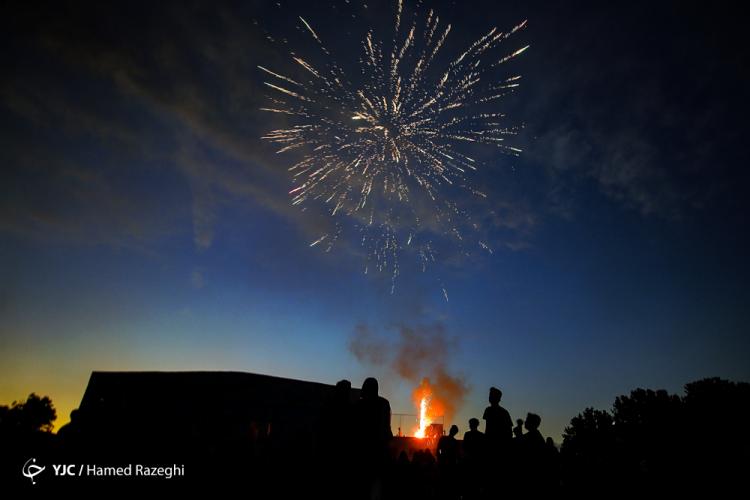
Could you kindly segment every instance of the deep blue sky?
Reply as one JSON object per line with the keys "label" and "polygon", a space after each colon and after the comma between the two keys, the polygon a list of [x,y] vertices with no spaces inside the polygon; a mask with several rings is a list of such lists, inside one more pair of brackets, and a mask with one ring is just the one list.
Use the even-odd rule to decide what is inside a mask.
{"label": "deep blue sky", "polygon": [[409,397],[413,384],[398,377],[388,365],[372,366],[357,360],[347,348],[358,324],[395,343],[398,327],[425,328],[449,338],[448,367],[472,387],[456,419],[463,430],[469,417],[481,415],[489,385],[499,385],[514,419],[534,410],[542,416],[542,432],[557,439],[570,418],[587,406],[608,407],[616,396],[639,386],[680,392],[683,383],[709,376],[750,380],[748,330],[747,146],[748,58],[743,46],[739,11],[731,3],[691,7],[678,3],[476,2],[425,2],[454,26],[445,50],[454,54],[495,25],[506,30],[526,18],[530,26],[508,42],[516,48],[530,42],[532,48],[513,64],[524,85],[498,106],[526,127],[515,143],[525,151],[519,159],[484,151],[485,166],[474,179],[493,193],[488,203],[500,216],[486,229],[497,251],[492,255],[447,259],[423,274],[405,262],[393,296],[388,275],[366,274],[354,240],[327,252],[308,246],[319,235],[320,216],[290,206],[288,159],[259,138],[273,123],[256,109],[264,103],[257,64],[280,70],[290,66],[283,53],[264,39],[262,29],[303,41],[296,16],[307,19],[334,54],[353,58],[365,27],[387,28],[394,12],[392,2],[335,2],[327,4],[276,2],[209,4],[126,2],[97,6],[15,4],[0,22],[0,166],[0,404],[34,391],[52,396],[64,420],[80,399],[91,369],[206,369],[243,370],[331,383],[346,377],[358,386],[367,374],[376,374],[395,412],[414,412]]}

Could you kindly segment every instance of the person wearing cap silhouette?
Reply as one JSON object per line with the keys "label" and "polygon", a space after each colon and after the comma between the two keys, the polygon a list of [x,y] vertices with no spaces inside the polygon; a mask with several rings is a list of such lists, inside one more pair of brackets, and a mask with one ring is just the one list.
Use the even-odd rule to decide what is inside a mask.
{"label": "person wearing cap silhouette", "polygon": [[513,422],[507,410],[500,405],[502,395],[502,391],[495,387],[491,387],[489,391],[489,401],[490,405],[485,409],[483,417],[485,421],[485,435],[488,440],[496,444],[500,444],[507,445],[507,443],[512,437],[512,432]]}
{"label": "person wearing cap silhouette", "polygon": [[488,491],[492,491],[491,483],[495,483],[498,477],[509,475],[508,465],[511,457],[512,435],[513,422],[508,411],[500,405],[502,393],[497,387],[491,387],[489,391],[489,406],[484,410],[486,451],[485,460],[485,481]]}

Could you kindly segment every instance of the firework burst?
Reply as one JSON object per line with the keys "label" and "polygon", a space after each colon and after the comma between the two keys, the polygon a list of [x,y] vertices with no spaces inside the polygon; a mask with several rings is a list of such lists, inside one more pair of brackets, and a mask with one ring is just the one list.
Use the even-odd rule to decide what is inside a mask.
{"label": "firework burst", "polygon": [[519,129],[506,124],[505,116],[492,106],[519,85],[520,75],[499,76],[501,66],[528,49],[528,45],[504,52],[498,50],[506,39],[526,25],[526,20],[504,33],[495,27],[472,43],[465,51],[440,69],[435,68],[452,27],[444,24],[431,9],[421,21],[416,9],[410,23],[404,23],[403,1],[397,0],[392,40],[379,40],[370,28],[361,43],[362,51],[358,64],[347,72],[335,61],[332,52],[309,22],[300,16],[301,28],[307,32],[318,53],[314,58],[304,58],[290,48],[291,62],[302,76],[293,78],[275,68],[260,66],[269,89],[268,104],[260,110],[286,116],[291,125],[267,132],[262,138],[280,145],[279,153],[298,151],[298,161],[289,167],[295,186],[289,191],[294,205],[316,204],[337,219],[335,231],[323,234],[310,244],[331,249],[340,235],[346,218],[360,230],[359,241],[366,254],[365,274],[371,269],[391,271],[393,286],[399,273],[399,255],[408,249],[417,255],[423,270],[437,258],[433,238],[447,237],[465,247],[468,242],[491,253],[489,244],[465,233],[479,228],[459,202],[468,196],[486,198],[486,194],[469,182],[470,174],[482,164],[471,156],[476,145],[488,146],[513,156],[521,152],[505,140]]}

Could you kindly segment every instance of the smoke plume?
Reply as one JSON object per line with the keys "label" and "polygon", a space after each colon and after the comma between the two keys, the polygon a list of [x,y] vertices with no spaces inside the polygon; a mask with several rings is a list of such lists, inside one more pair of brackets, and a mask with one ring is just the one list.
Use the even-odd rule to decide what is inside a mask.
{"label": "smoke plume", "polygon": [[401,324],[394,326],[397,335],[387,338],[376,333],[366,325],[360,324],[356,326],[349,343],[349,349],[360,362],[376,366],[389,367],[403,379],[415,385],[414,394],[419,394],[425,385],[429,385],[432,390],[432,407],[446,417],[444,422],[450,422],[463,404],[469,387],[465,379],[460,375],[451,373],[448,366],[449,355],[456,348],[455,341],[448,336],[443,325],[438,323],[431,325],[410,326]]}

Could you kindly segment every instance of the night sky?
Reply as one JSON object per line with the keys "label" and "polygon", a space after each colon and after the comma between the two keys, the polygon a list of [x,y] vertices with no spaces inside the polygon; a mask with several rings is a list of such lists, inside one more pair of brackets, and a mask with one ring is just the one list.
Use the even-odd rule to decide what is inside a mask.
{"label": "night sky", "polygon": [[494,26],[506,30],[528,18],[529,27],[508,40],[509,48],[532,44],[509,70],[523,75],[521,87],[497,106],[525,128],[513,143],[525,151],[519,158],[483,149],[484,164],[474,179],[491,193],[487,206],[496,212],[483,227],[496,252],[458,255],[441,248],[443,258],[423,273],[406,254],[392,295],[390,273],[363,272],[363,257],[351,235],[330,251],[309,246],[327,223],[323,214],[291,206],[289,165],[293,158],[260,138],[276,119],[259,111],[267,93],[257,64],[280,70],[290,67],[288,54],[265,39],[264,31],[304,44],[298,16],[306,18],[335,55],[352,59],[368,26],[382,34],[392,23],[394,2],[329,2],[53,2],[9,2],[0,20],[0,404],[24,398],[32,391],[51,396],[58,409],[58,428],[80,401],[91,370],[239,370],[331,383],[346,377],[358,387],[367,375],[377,376],[394,412],[415,413],[409,394],[415,386],[384,361],[355,355],[352,343],[362,331],[383,343],[386,357],[405,331],[419,332],[442,347],[440,363],[470,388],[455,419],[463,433],[471,416],[481,417],[491,384],[504,389],[503,403],[515,419],[531,411],[542,415],[541,432],[558,440],[566,423],[586,406],[608,408],[616,396],[641,386],[680,392],[683,384],[706,376],[750,380],[748,225],[748,70],[744,18],[732,3],[634,2],[424,2],[454,27],[444,49],[454,55]]}

